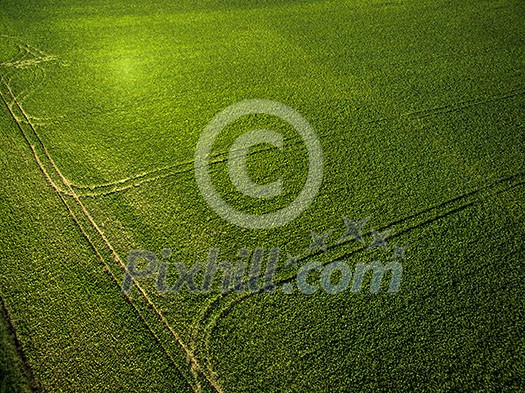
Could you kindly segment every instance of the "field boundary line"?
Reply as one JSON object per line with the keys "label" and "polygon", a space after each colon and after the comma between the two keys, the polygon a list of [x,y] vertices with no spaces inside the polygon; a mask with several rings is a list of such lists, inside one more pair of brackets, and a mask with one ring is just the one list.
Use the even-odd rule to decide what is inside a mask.
{"label": "field boundary line", "polygon": [[[110,251],[114,259],[124,272],[127,271],[126,267],[119,255],[91,216],[72,188],[70,183],[62,174],[54,162],[26,113],[16,99],[12,91],[1,76],[2,83],[5,85],[12,97],[13,101],[23,115],[27,124],[28,124],[42,148],[47,159],[62,182],[69,190],[67,194],[73,198],[92,227],[103,241],[105,245]],[[185,345],[161,312],[149,297],[144,289],[133,279],[138,291],[158,317],[162,323],[168,330],[179,345],[182,348],[191,364],[190,372],[198,371],[203,375],[210,384],[218,393],[223,393],[216,380],[211,376],[199,365],[195,356],[191,350]],[[59,194],[64,194],[62,191],[48,174],[35,149],[28,139],[16,116],[11,112],[25,139],[33,153],[34,158],[47,180],[55,191]],[[80,224],[77,219],[73,220],[88,240],[89,238]],[[62,195],[60,195],[67,207],[71,215],[72,211],[67,204]],[[2,95],[3,100],[7,105],[7,102]],[[120,290],[120,286],[117,280],[117,285]],[[199,387],[196,391],[200,391]],[[162,343],[159,341],[162,347]]]}
{"label": "field boundary line", "polygon": [[12,334],[17,354],[18,355],[23,366],[23,371],[33,392],[42,392],[42,387],[35,375],[30,363],[27,357],[22,343],[18,335],[17,329],[7,306],[4,299],[4,295],[0,291],[0,310],[3,314],[7,324],[8,331]]}

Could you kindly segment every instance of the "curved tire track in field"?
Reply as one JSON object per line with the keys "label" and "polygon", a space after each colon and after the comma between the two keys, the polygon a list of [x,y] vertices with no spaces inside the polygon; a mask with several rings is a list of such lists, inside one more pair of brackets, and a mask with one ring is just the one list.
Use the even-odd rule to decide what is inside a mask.
{"label": "curved tire track in field", "polygon": [[[65,179],[55,164],[35,129],[30,117],[22,109],[21,102],[26,99],[29,93],[20,98],[13,95],[7,83],[2,79],[13,97],[12,107],[15,103],[25,118],[24,122],[30,126],[43,150],[45,156],[51,165],[54,173],[59,176],[61,182],[68,190],[61,189],[52,178],[39,158],[34,145],[24,136],[32,151],[36,161],[48,181],[60,196],[78,226],[107,270],[116,282],[120,286],[118,281],[109,268],[93,242],[76,219],[74,213],[63,196],[72,197],[93,228],[102,239],[120,265],[125,270],[124,265],[112,246],[82,204],[78,197],[94,197],[106,195],[136,187],[148,182],[152,182],[173,175],[193,170],[193,160],[157,169],[113,182],[90,186],[76,185]],[[482,100],[468,100],[445,106],[426,109],[400,115],[400,117],[418,118],[432,116],[438,113],[447,113],[490,102],[502,100],[523,94],[523,91],[515,91],[502,96],[495,96]],[[390,223],[378,229],[382,230],[403,224],[410,220],[434,210],[443,208],[460,200],[467,199],[481,191],[500,183],[522,175],[517,174],[508,178],[492,183],[492,186],[485,186],[402,219]],[[205,371],[199,366],[191,351],[180,342],[175,333],[143,289],[136,284],[143,296],[184,349],[193,360],[191,368],[192,373],[200,372],[207,378]],[[417,224],[391,235],[391,239],[460,211],[481,201],[473,201],[447,211],[440,215]],[[220,310],[217,316],[206,325],[209,334],[205,343],[207,350],[209,341],[218,321],[227,314],[235,306],[252,294],[247,294],[231,301],[228,305]],[[42,61],[31,61],[19,60],[16,64],[23,68],[33,66],[45,73],[38,65],[40,62],[55,60],[52,56],[48,58],[44,56]],[[218,300],[214,298],[202,314],[202,322],[208,318],[217,301],[220,302],[223,298]],[[229,152],[219,152],[214,156],[219,158],[211,163],[214,164],[226,161],[225,155]],[[350,256],[366,249],[363,247],[347,253],[342,256]],[[77,193],[74,189],[89,190],[94,192]],[[206,356],[208,372],[213,373],[211,366]],[[342,245],[332,245],[328,251],[338,249]],[[369,123],[387,121],[393,119],[377,119]],[[291,277],[277,282],[282,283],[295,279]],[[302,142],[296,138],[290,138],[294,144]],[[508,188],[520,186],[522,182],[509,186]],[[150,330],[160,344],[164,348],[159,338]],[[36,54],[28,50],[22,55],[22,59],[27,53]],[[136,309],[148,328],[148,323]],[[38,77],[35,70],[35,81]],[[201,325],[198,319],[197,328]],[[330,136],[334,132],[322,136]],[[211,380],[211,385],[217,388]],[[170,354],[166,351],[167,355],[171,358]],[[17,122],[17,117],[12,113]],[[5,102],[9,108],[9,103]],[[132,304],[131,299],[127,299]],[[313,254],[308,257],[317,255]]]}
{"label": "curved tire track in field", "polygon": [[[385,224],[375,229],[381,232],[391,230],[397,226],[404,225],[413,220],[422,219],[396,232],[391,232],[388,239],[394,239],[447,217],[484,202],[484,195],[496,195],[517,187],[525,185],[525,180],[521,180],[525,176],[525,172],[520,172],[492,182],[487,185],[482,186],[451,199],[440,203],[408,216]],[[210,351],[211,339],[219,321],[230,313],[234,307],[259,292],[249,292],[240,294],[231,293],[218,295],[208,304],[194,324],[196,331],[202,326],[203,328],[199,333],[205,337],[201,355],[207,366],[211,367]],[[350,251],[345,252],[323,263],[323,266],[328,264],[337,259],[348,258],[366,250],[368,246],[364,245]],[[277,288],[281,284],[293,281],[297,277],[293,275],[274,282]],[[326,253],[338,249],[349,242],[328,245]],[[297,259],[299,261],[305,260],[321,254],[321,252],[317,252]],[[433,212],[440,213],[432,217],[424,217]],[[367,231],[363,236],[370,236],[371,232]],[[222,307],[221,302],[227,302]],[[444,209],[443,213],[438,211]]]}
{"label": "curved tire track in field", "polygon": [[[192,159],[171,165],[142,172],[136,175],[110,182],[91,185],[85,185],[70,183],[71,187],[76,190],[79,197],[95,197],[104,196],[119,192],[125,191],[139,186],[143,184],[179,174],[191,172],[193,170],[194,160]],[[483,98],[477,98],[456,102],[449,105],[438,106],[411,112],[403,113],[396,117],[375,119],[366,122],[366,124],[371,124],[391,121],[403,118],[416,119],[428,117],[438,114],[445,114],[480,105],[504,100],[525,94],[525,90],[521,89],[514,90]],[[227,161],[229,151],[220,151],[215,153],[211,158],[211,165]],[[291,141],[294,145],[303,143],[301,138],[293,137],[284,138],[287,142]],[[270,147],[251,150],[249,154],[256,154],[260,152],[268,151],[273,148]],[[331,136],[337,134],[336,130],[321,135],[322,138]],[[428,162],[432,162],[431,158]]]}

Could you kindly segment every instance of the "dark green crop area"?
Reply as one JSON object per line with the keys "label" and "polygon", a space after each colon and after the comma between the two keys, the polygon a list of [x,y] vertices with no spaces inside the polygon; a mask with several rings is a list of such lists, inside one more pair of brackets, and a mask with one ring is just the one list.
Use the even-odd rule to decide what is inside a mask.
{"label": "dark green crop area", "polygon": [[[1,0],[0,13],[0,392],[469,392],[520,392],[525,387],[525,2],[516,0],[349,0],[345,1],[255,0],[157,1]],[[314,128],[322,148],[323,183],[316,198],[302,214],[284,226],[251,230],[231,223],[212,210],[199,190],[194,169],[197,145],[210,120],[226,107],[248,99],[274,100],[295,109]],[[226,125],[212,146],[209,177],[223,200],[239,211],[259,215],[283,209],[296,199],[307,182],[309,152],[297,131],[283,119],[261,113],[246,115]],[[167,283],[176,283],[178,263],[188,268],[207,261],[209,249],[219,249],[219,259],[241,267],[240,249],[246,248],[250,259],[261,249],[265,264],[275,247],[279,248],[274,291],[221,293],[218,278],[209,292],[158,292],[159,272],[137,280],[128,294],[121,291],[130,250],[151,250],[168,264]],[[399,261],[404,267],[399,292],[389,293],[385,282],[378,294],[368,291],[371,275],[365,277],[364,291],[302,293],[293,287],[299,267],[311,262],[345,261],[352,269],[360,263]],[[284,192],[273,198],[259,199],[241,194],[231,178],[229,152],[241,134],[254,129],[269,129],[283,135],[283,149],[257,144],[246,157],[247,174],[255,183],[266,184],[282,178]],[[370,217],[362,229],[363,241],[345,238],[344,217],[357,221]],[[310,249],[313,233],[325,235],[326,250]],[[369,247],[378,237],[376,232],[387,234],[385,247]],[[310,275],[309,284],[319,283],[319,273]],[[202,272],[195,275],[196,284],[204,280]],[[407,246],[404,257],[395,252]]]}

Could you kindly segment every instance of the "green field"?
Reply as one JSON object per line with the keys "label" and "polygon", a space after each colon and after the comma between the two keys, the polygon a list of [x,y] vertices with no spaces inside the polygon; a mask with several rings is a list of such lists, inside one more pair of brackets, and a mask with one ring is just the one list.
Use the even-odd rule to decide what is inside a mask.
{"label": "green field", "polygon": [[[518,0],[349,0],[345,1],[255,0],[158,1],[0,0],[0,392],[468,392],[520,392],[525,388],[525,76],[525,2]],[[251,230],[231,223],[212,210],[199,190],[194,169],[196,149],[204,130],[217,113],[236,103],[253,99],[275,100],[296,110],[316,131],[323,153],[323,182],[317,196],[301,215],[283,226]],[[302,139],[288,122],[270,115],[251,114],[228,124],[216,139],[210,159],[211,179],[224,200],[236,209],[258,216],[289,206],[308,181],[308,152]],[[128,294],[122,290],[130,250],[151,250],[169,266],[168,284],[177,281],[176,266],[207,262],[209,249],[219,249],[219,259],[241,267],[240,249],[246,248],[252,262],[260,249],[265,262],[275,247],[279,248],[274,291],[222,292],[217,279],[209,292],[158,292],[159,272],[137,280]],[[295,282],[299,267],[316,260],[325,266],[340,260],[352,266],[393,260],[402,262],[403,272],[399,293],[389,293],[384,282],[379,293],[344,291],[338,294],[286,292]],[[247,171],[257,185],[283,179],[283,193],[265,200],[242,195],[230,179],[228,152],[239,136],[252,129],[272,129],[284,137],[282,150],[262,145],[249,151],[246,159]],[[370,217],[363,229],[363,241],[343,238],[346,217],[356,221]],[[311,248],[312,232],[325,235],[326,250]],[[369,247],[377,238],[374,231],[387,234],[385,247]],[[397,247],[407,246],[405,257],[396,254]],[[319,273],[312,273],[309,283],[319,282]]]}

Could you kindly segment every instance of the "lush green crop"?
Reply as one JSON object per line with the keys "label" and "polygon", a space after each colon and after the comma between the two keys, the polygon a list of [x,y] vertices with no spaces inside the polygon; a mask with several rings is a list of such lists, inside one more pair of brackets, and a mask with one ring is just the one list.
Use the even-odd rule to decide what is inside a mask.
{"label": "lush green crop", "polygon": [[[212,392],[517,391],[525,382],[524,301],[524,124],[525,8],[521,1],[361,1],[126,1],[4,0],[0,7],[0,268],[0,292],[4,315],[0,320],[0,391],[208,391]],[[215,213],[200,193],[194,174],[194,154],[204,129],[218,111],[249,98],[279,101],[299,112],[316,131],[323,151],[323,184],[312,204],[297,219],[280,227],[258,230],[235,226]],[[279,210],[295,199],[307,181],[308,152],[296,130],[280,118],[255,113],[232,122],[217,136],[210,159],[211,179],[225,201],[238,210],[258,214]],[[159,293],[158,270],[138,279],[129,294],[121,291],[130,250],[151,250],[170,268],[207,261],[209,249],[219,249],[219,260],[238,267],[260,248],[265,262],[272,248],[279,248],[274,293],[221,292],[219,278],[208,292]],[[404,265],[399,293],[342,292],[334,296],[321,290],[309,295],[293,291],[298,266],[316,260],[325,265],[340,259],[350,266],[396,260]],[[228,155],[233,142],[250,128],[278,131],[284,137],[282,150],[264,145],[250,151],[246,160],[250,177],[261,185],[283,178],[283,194],[262,201],[239,193],[229,176]],[[363,242],[345,239],[345,218],[355,220],[371,217],[363,227]],[[369,248],[375,232],[388,233],[386,248]],[[311,249],[312,233],[325,234],[326,251]],[[405,259],[395,253],[396,247],[408,246]],[[178,277],[167,275],[168,284]]]}

